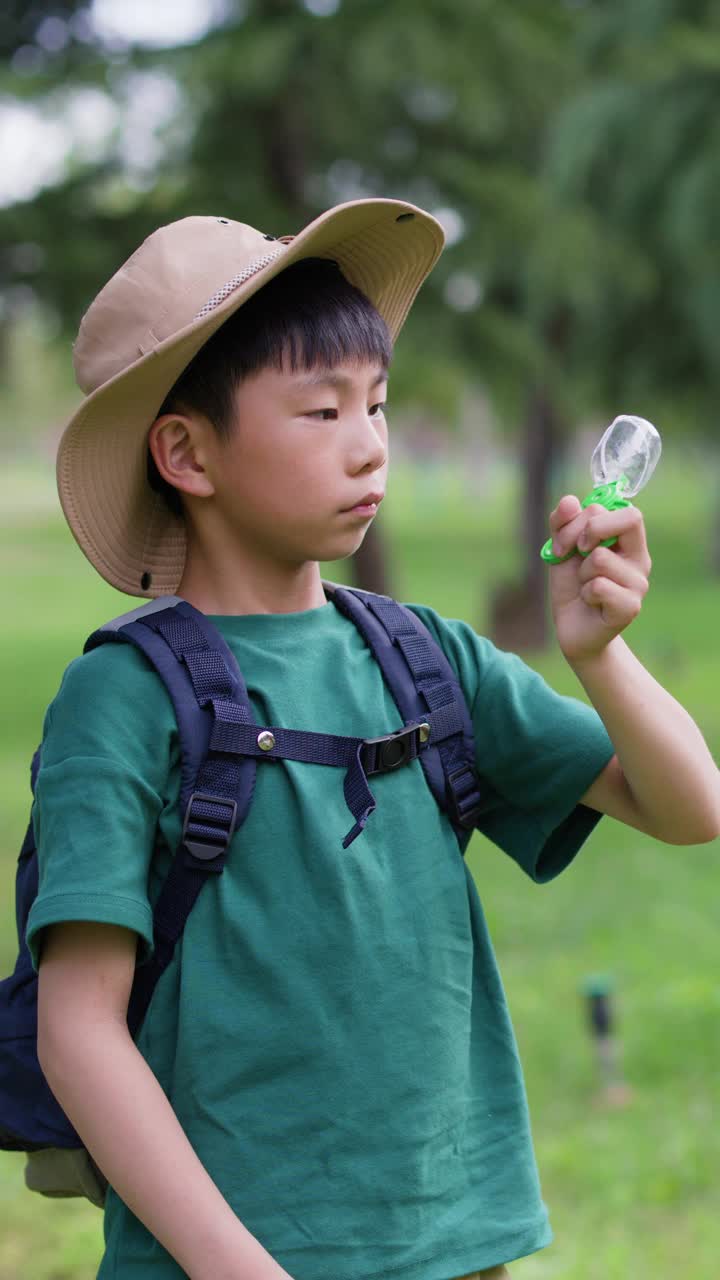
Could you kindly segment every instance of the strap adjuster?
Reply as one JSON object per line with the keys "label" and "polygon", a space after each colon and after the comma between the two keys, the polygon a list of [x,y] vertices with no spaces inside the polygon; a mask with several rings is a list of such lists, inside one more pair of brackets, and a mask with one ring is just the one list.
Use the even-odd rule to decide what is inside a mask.
{"label": "strap adjuster", "polygon": [[196,791],[191,795],[186,808],[182,832],[182,843],[193,858],[205,862],[209,862],[222,857],[223,861],[234,831],[237,814],[237,801],[207,793]]}
{"label": "strap adjuster", "polygon": [[447,775],[447,796],[451,819],[465,829],[471,829],[476,826],[483,811],[481,790],[476,770],[466,763]]}
{"label": "strap adjuster", "polygon": [[426,722],[405,727],[393,733],[376,738],[363,740],[361,750],[362,766],[367,777],[382,773],[391,772],[417,758],[421,745],[427,742],[430,736],[430,725]]}

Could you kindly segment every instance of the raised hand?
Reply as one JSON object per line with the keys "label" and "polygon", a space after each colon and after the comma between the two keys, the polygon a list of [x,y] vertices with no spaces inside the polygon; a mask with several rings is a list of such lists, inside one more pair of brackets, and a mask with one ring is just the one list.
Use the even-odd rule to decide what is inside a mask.
{"label": "raised hand", "polygon": [[[552,611],[560,647],[569,661],[582,660],[600,653],[638,614],[648,589],[651,566],[642,514],[634,505],[613,512],[595,504],[583,509],[577,496],[564,496],[550,516],[550,528],[554,553],[562,557],[577,547],[581,553],[550,569]],[[618,538],[613,548],[599,545],[610,538]]]}

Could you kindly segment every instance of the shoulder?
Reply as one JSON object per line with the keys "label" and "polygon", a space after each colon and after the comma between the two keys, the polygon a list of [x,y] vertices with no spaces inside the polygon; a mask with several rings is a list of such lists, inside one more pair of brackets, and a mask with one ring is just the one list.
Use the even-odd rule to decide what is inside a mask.
{"label": "shoulder", "polygon": [[470,703],[474,702],[481,686],[493,681],[501,672],[511,680],[516,667],[526,670],[525,665],[514,655],[502,652],[486,637],[479,635],[468,622],[458,619],[447,619],[428,606],[408,602],[405,607],[411,610],[426,627],[449,661]]}
{"label": "shoulder", "polygon": [[136,747],[139,739],[157,743],[159,728],[163,729],[163,738],[172,733],[175,723],[171,700],[163,683],[144,656],[129,643],[108,642],[74,659],[65,670],[59,688],[46,713],[43,737],[43,766],[55,758],[63,758],[69,755],[105,753],[112,750],[114,744]]}
{"label": "shoulder", "polygon": [[516,751],[523,746],[533,756],[542,751],[546,759],[568,752],[577,753],[583,743],[596,755],[604,756],[603,765],[612,753],[607,733],[595,709],[584,700],[557,692],[540,674],[515,654],[498,649],[490,640],[477,634],[467,622],[444,618],[427,606],[407,605],[426,625],[445,653],[456,672],[471,709],[476,733],[489,743],[497,756],[506,751],[516,767]]}
{"label": "shoulder", "polygon": [[127,704],[129,697],[148,697],[151,702],[163,699],[164,687],[148,661],[131,643],[115,642],[105,643],[92,650],[77,657],[66,668],[54,703],[91,698],[106,702],[124,698]]}
{"label": "shoulder", "polygon": [[583,733],[589,720],[599,723],[597,713],[577,698],[561,695],[550,686],[540,674],[516,654],[499,649],[486,637],[479,635],[466,621],[445,618],[427,606],[408,604],[408,608],[423,622],[446,655],[458,678],[473,713],[482,707],[485,723],[496,721],[496,733],[517,732],[522,722],[547,727],[548,723],[564,724],[568,732],[577,727]]}
{"label": "shoulder", "polygon": [[102,633],[103,641],[73,660],[66,669],[60,686],[59,697],[80,696],[96,693],[108,701],[129,690],[136,694],[163,698],[164,685],[143,653],[131,641],[118,638],[124,625],[141,620],[144,615],[166,609],[168,605],[180,603],[176,597],[167,596],[148,602],[107,621],[101,622],[92,634],[93,642]]}

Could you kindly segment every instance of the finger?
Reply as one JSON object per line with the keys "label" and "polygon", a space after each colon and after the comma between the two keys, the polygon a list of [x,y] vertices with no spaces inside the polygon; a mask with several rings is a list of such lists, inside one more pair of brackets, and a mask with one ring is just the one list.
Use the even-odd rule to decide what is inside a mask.
{"label": "finger", "polygon": [[642,606],[642,599],[636,592],[628,590],[607,578],[595,577],[581,588],[581,597],[585,603],[599,611],[603,621],[608,627],[616,632],[620,631],[636,618]]}
{"label": "finger", "polygon": [[622,556],[613,549],[601,546],[595,549],[582,563],[578,573],[578,580],[583,585],[598,577],[604,577],[624,588],[635,592],[643,599],[649,588],[648,579],[634,560]]}
{"label": "finger", "polygon": [[[565,509],[569,517],[565,523],[557,526],[552,538],[553,553],[557,556],[564,556],[569,554],[577,548],[579,538],[585,529],[592,512],[603,511],[596,503],[584,510],[576,499],[574,512],[571,516],[570,499],[563,499],[552,516],[556,516],[564,502],[568,504]],[[551,529],[553,520],[551,515]]]}
{"label": "finger", "polygon": [[561,499],[556,508],[552,511],[549,521],[549,527],[552,535],[569,521],[575,517],[581,509],[581,504],[579,499],[573,495],[566,495]]}
{"label": "finger", "polygon": [[[585,529],[579,536],[579,549],[584,552],[591,550],[600,543],[614,537],[618,538],[618,549],[620,554],[633,558],[646,575],[650,573],[651,564],[642,514],[638,508],[632,506],[611,512],[601,508],[589,516]],[[588,513],[594,509],[587,508]]]}

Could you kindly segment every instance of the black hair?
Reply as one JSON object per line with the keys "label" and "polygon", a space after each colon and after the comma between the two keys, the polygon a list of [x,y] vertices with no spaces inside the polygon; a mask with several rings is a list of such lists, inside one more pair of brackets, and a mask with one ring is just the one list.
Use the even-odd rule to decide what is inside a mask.
{"label": "black hair", "polygon": [[[245,378],[266,368],[298,370],[319,367],[333,368],[345,361],[372,362],[388,368],[392,358],[392,342],[386,323],[368,298],[345,278],[336,262],[312,257],[292,264],[245,302],[202,347],[171,388],[157,414],[199,412],[207,418],[222,439],[228,439],[233,429],[235,389]],[[182,499],[178,490],[162,478],[148,449],[148,480],[153,489],[162,494],[173,513],[182,516]]]}

